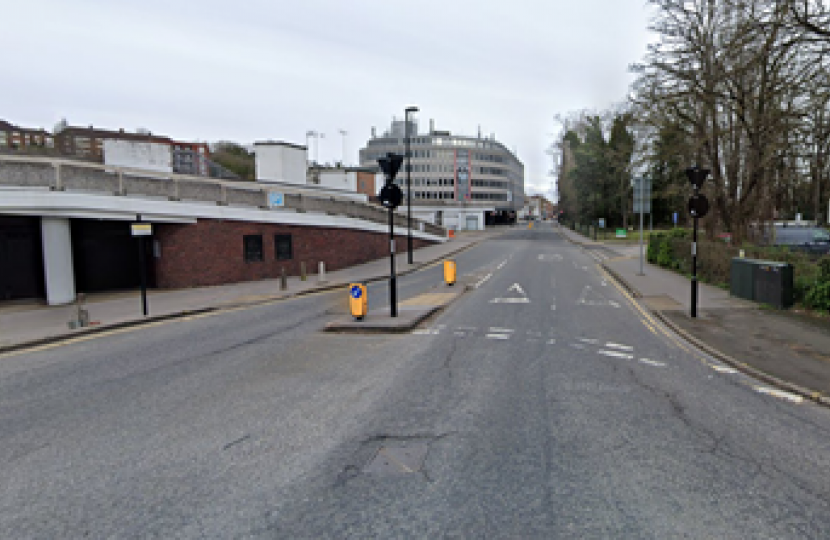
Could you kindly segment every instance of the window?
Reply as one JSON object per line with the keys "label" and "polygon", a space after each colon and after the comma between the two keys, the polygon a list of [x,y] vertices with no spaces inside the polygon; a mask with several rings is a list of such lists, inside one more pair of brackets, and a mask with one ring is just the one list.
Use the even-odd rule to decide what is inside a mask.
{"label": "window", "polygon": [[289,260],[293,258],[292,241],[292,237],[289,233],[288,235],[274,235],[275,247],[276,260]]}
{"label": "window", "polygon": [[263,242],[262,235],[246,235],[243,237],[244,253],[244,258],[245,262],[254,262],[263,261]]}

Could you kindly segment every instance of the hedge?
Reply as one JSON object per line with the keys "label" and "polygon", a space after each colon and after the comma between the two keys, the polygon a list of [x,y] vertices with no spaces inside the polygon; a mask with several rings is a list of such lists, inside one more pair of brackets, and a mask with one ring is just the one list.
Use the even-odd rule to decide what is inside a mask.
{"label": "hedge", "polygon": [[[739,255],[739,249],[743,249],[747,258],[789,263],[794,267],[794,300],[805,308],[826,311],[830,311],[830,255],[826,255],[818,259],[814,256],[780,247],[746,245],[742,248],[734,247],[721,240],[713,241],[698,236],[698,259],[697,269],[698,277],[701,281],[728,289],[730,280],[731,259]],[[654,233],[649,239],[647,258],[649,262],[687,275],[691,275],[691,246],[692,234],[690,230],[677,228],[665,233]]]}

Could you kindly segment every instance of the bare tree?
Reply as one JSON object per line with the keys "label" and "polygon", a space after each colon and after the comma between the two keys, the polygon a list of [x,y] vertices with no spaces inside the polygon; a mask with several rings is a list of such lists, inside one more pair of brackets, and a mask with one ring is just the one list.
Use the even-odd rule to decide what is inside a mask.
{"label": "bare tree", "polygon": [[652,46],[643,63],[633,67],[638,74],[632,100],[641,120],[659,130],[665,126],[679,125],[688,133],[686,155],[694,156],[695,162],[712,169],[712,180],[707,189],[713,200],[713,223],[720,223],[740,241],[750,223],[773,218],[785,191],[802,178],[797,174],[797,154],[792,151],[803,131],[807,105],[805,99],[822,69],[814,42],[806,39],[804,27],[792,24],[791,0],[650,0],[659,10],[650,28],[660,35],[660,42]]}

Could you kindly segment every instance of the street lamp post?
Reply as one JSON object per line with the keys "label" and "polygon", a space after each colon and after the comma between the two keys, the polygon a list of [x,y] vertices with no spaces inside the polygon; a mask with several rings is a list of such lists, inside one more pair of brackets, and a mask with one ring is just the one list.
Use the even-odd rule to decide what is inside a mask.
{"label": "street lamp post", "polygon": [[418,107],[410,106],[405,109],[405,139],[406,171],[407,199],[407,238],[408,260],[409,265],[414,264],[413,253],[411,214],[411,163],[410,140],[410,126],[409,117],[410,113],[418,112]]}

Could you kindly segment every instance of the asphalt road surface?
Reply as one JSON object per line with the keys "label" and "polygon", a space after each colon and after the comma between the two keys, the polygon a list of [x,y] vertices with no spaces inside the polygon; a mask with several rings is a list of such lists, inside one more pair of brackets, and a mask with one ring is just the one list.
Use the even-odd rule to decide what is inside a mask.
{"label": "asphalt road surface", "polygon": [[[347,311],[347,293],[334,292],[133,329],[0,358],[0,538],[827,538],[830,527],[830,411],[756,382],[691,349],[643,312],[602,273],[589,253],[568,243],[546,224],[531,229],[517,228],[456,256],[460,275],[471,288],[460,299],[414,332],[401,335],[341,335],[320,332],[325,322]],[[399,279],[401,299],[426,291],[442,278],[438,265]],[[369,287],[370,309],[385,305],[388,291],[382,282]]]}

